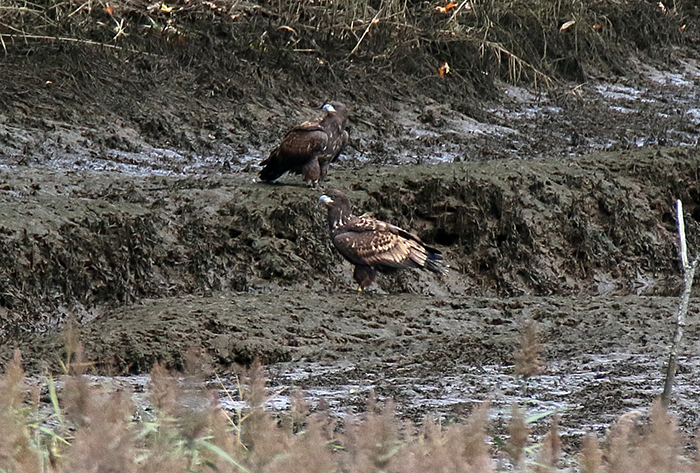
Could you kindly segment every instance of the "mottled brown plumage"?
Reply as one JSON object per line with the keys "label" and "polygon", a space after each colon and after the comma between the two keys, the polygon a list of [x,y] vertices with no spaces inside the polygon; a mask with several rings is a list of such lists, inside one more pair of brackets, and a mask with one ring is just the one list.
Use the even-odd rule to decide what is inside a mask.
{"label": "mottled brown plumage", "polygon": [[272,182],[287,172],[298,174],[302,174],[304,180],[309,182],[314,186],[325,178],[329,164],[336,159],[348,142],[348,134],[345,128],[347,121],[348,111],[345,105],[339,102],[331,102],[323,106],[326,115],[315,120],[308,121],[291,129],[286,135],[282,141],[261,164],[260,178],[266,182]]}
{"label": "mottled brown plumage", "polygon": [[328,219],[332,242],[342,256],[355,266],[353,276],[361,290],[373,283],[377,271],[388,273],[405,268],[416,268],[427,269],[438,274],[446,274],[446,267],[439,251],[424,244],[420,238],[400,228],[377,219],[368,214],[358,216],[352,215],[349,202],[346,196],[339,191],[331,190],[318,199],[328,207]]}

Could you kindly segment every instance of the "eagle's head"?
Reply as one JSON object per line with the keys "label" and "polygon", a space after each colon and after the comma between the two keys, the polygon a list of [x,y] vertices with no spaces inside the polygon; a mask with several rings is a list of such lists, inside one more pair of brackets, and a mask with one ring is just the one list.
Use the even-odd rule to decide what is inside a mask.
{"label": "eagle's head", "polygon": [[349,199],[341,192],[334,189],[330,189],[323,195],[319,196],[319,202],[322,203],[328,207],[350,209]]}
{"label": "eagle's head", "polygon": [[348,113],[348,109],[342,102],[332,101],[325,104],[322,108],[327,114],[333,115],[337,115],[343,117],[347,117]]}
{"label": "eagle's head", "polygon": [[339,191],[331,189],[319,197],[319,202],[324,204],[329,210],[329,219],[336,221],[342,221],[344,216],[349,215],[351,210],[349,202],[346,196]]}
{"label": "eagle's head", "polygon": [[324,204],[328,209],[328,222],[332,234],[344,225],[346,217],[350,215],[350,205],[346,196],[340,192],[335,190],[330,190],[319,197],[319,202]]}

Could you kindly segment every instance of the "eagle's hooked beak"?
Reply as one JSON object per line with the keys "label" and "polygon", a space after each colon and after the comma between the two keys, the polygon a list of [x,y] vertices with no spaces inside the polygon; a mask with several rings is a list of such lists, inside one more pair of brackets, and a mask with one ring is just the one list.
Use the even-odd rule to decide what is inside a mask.
{"label": "eagle's hooked beak", "polygon": [[325,111],[330,113],[331,112],[336,112],[335,108],[330,104],[326,104],[321,108]]}
{"label": "eagle's hooked beak", "polygon": [[321,195],[318,200],[320,202],[326,205],[329,205],[333,203],[333,199],[326,195]]}

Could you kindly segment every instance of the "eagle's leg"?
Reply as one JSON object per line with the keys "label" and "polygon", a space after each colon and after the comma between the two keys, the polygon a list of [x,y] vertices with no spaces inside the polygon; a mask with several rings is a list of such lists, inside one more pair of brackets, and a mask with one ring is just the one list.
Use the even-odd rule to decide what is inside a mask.
{"label": "eagle's leg", "polygon": [[368,286],[373,282],[376,276],[376,270],[370,266],[366,265],[356,265],[354,269],[353,276],[354,280],[358,283],[359,287],[358,290],[361,291]]}
{"label": "eagle's leg", "polygon": [[321,177],[321,172],[319,163],[317,158],[313,158],[306,163],[302,168],[302,172],[303,180],[310,182],[312,187],[315,187]]}
{"label": "eagle's leg", "polygon": [[330,161],[326,160],[321,163],[320,164],[320,182],[326,181],[325,180],[325,178],[327,174]]}

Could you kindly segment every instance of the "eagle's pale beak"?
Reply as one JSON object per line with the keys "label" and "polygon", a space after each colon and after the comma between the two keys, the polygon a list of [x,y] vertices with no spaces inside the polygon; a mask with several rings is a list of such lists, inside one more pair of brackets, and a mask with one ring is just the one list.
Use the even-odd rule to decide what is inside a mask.
{"label": "eagle's pale beak", "polygon": [[322,108],[324,111],[329,112],[334,112],[336,111],[334,107],[330,104],[325,104]]}
{"label": "eagle's pale beak", "polygon": [[326,205],[333,203],[333,199],[326,195],[321,195],[318,201]]}

